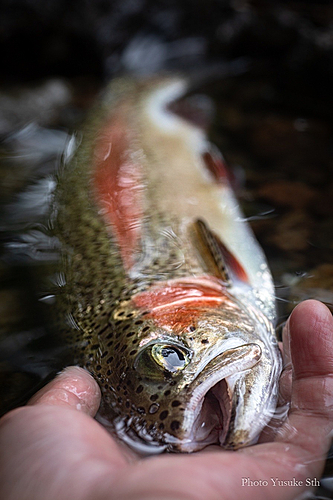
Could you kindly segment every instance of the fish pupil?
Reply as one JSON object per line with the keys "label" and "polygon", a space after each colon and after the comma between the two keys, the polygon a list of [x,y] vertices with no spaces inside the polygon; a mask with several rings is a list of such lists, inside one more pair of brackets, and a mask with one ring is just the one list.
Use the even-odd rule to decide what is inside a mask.
{"label": "fish pupil", "polygon": [[164,347],[161,351],[161,355],[164,357],[170,371],[173,371],[184,367],[185,363],[185,358],[184,354],[180,351],[168,347]]}

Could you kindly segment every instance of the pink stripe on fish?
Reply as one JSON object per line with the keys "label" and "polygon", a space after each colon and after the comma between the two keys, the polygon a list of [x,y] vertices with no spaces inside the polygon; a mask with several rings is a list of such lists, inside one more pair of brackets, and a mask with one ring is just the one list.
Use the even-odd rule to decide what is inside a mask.
{"label": "pink stripe on fish", "polygon": [[225,288],[215,277],[210,277],[193,278],[167,281],[152,287],[146,291],[136,295],[132,299],[136,307],[149,311],[145,317],[154,319],[159,326],[164,327],[175,333],[180,333],[183,329],[195,324],[197,319],[202,315],[203,309],[218,308],[228,300],[228,296],[224,292]]}
{"label": "pink stripe on fish", "polygon": [[130,269],[134,263],[134,253],[141,235],[142,203],[143,186],[142,181],[142,167],[141,162],[132,158],[130,129],[126,119],[126,106],[124,103],[106,124],[96,141],[94,163],[94,176],[93,180],[98,204],[101,206],[103,215],[106,222],[112,226],[112,232],[116,238],[125,268]]}

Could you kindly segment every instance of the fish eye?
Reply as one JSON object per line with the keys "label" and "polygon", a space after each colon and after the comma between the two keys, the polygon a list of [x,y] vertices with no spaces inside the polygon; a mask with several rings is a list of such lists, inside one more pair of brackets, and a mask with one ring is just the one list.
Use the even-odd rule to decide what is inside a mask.
{"label": "fish eye", "polygon": [[181,349],[175,346],[156,344],[152,348],[151,353],[152,357],[157,364],[165,370],[173,374],[175,374],[185,368],[189,361],[189,357],[187,353]]}
{"label": "fish eye", "polygon": [[190,360],[190,352],[185,348],[179,346],[155,343],[156,344],[149,345],[138,354],[133,367],[140,372],[140,374],[150,379],[154,379],[159,380],[163,379],[165,375],[176,375],[182,371],[186,367]]}

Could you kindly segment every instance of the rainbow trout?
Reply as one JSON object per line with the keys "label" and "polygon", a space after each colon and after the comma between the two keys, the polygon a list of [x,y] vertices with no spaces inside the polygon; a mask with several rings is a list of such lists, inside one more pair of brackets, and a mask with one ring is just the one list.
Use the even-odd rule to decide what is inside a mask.
{"label": "rainbow trout", "polygon": [[150,450],[192,452],[211,444],[218,444],[227,449],[235,449],[255,443],[261,431],[273,415],[277,400],[281,361],[273,326],[276,314],[272,278],[262,251],[242,215],[231,189],[223,157],[208,140],[203,129],[171,111],[171,104],[186,93],[188,83],[179,77],[144,80],[118,79],[111,84],[84,132],[79,146],[59,174],[50,221],[52,235],[61,244],[61,260],[56,301],[57,316],[64,319],[61,328],[76,347],[75,361],[88,369],[99,382],[103,397],[101,413],[114,423],[115,430],[128,444],[145,443]]}

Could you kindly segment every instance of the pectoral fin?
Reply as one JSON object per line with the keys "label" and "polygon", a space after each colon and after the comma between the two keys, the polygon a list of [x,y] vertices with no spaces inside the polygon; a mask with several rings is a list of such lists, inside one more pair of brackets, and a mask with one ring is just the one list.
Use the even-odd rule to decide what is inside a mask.
{"label": "pectoral fin", "polygon": [[192,230],[192,236],[199,253],[206,267],[207,272],[219,278],[228,286],[230,286],[232,281],[232,276],[244,282],[248,282],[248,277],[244,269],[240,263],[221,241],[217,235],[213,232],[203,220],[198,219],[193,223]]}

